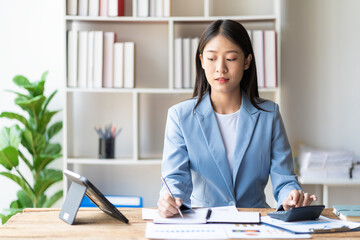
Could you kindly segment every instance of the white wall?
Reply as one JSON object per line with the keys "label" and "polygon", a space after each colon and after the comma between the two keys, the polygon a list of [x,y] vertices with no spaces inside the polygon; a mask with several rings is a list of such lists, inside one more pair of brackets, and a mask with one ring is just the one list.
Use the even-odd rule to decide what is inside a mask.
{"label": "white wall", "polygon": [[[358,158],[360,154],[360,112],[358,106],[360,102],[360,50],[359,46],[360,32],[360,17],[359,13],[360,1],[354,0],[282,0],[282,41],[281,55],[282,61],[281,70],[282,112],[292,146],[296,145],[299,141],[314,147],[332,149],[343,149],[353,151]],[[360,187],[345,188],[333,187],[330,192],[329,206],[338,203],[357,203],[360,196]],[[352,197],[345,198],[344,190]],[[314,191],[313,187],[308,191]]]}
{"label": "white wall", "polygon": [[[14,0],[10,1],[6,0],[0,0],[0,27],[1,31],[0,42],[0,112],[5,111],[16,111],[21,112],[13,102],[16,95],[3,91],[6,89],[18,90],[11,80],[16,75],[24,75],[31,81],[39,80],[44,71],[49,70],[48,80],[45,86],[47,95],[56,89],[60,89],[63,85],[65,74],[63,70],[64,48],[64,41],[63,32],[65,27],[63,21],[64,1],[60,0]],[[10,202],[16,199],[17,185],[4,177],[0,175],[0,209],[9,207]],[[63,108],[62,99],[62,92],[59,92],[48,107],[53,110]],[[0,128],[14,124],[16,122],[11,122],[4,119],[0,119]],[[54,167],[62,168],[62,161],[60,158],[54,165]],[[61,113],[55,116],[53,120],[59,120],[62,118]],[[53,140],[61,143],[62,139],[60,135]],[[0,165],[0,171],[5,169]],[[57,187],[62,188],[61,183]]]}

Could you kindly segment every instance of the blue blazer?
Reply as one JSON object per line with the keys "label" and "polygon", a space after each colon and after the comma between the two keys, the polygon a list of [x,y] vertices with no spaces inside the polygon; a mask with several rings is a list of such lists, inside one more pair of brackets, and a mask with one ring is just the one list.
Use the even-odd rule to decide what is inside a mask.
{"label": "blue blazer", "polygon": [[[182,199],[185,205],[195,207],[206,207],[236,205],[236,207],[268,207],[265,197],[264,190],[270,175],[273,186],[273,193],[279,207],[292,189],[301,189],[298,183],[297,178],[293,171],[293,161],[290,147],[279,111],[278,105],[270,101],[266,101],[258,105],[266,111],[259,110],[253,106],[244,91],[242,97],[242,102],[238,121],[236,147],[234,155],[233,171],[231,175],[224,146],[209,94],[205,95],[197,108],[193,111],[197,98],[185,101],[171,107],[168,112],[165,134],[162,167],[162,173],[174,195]],[[167,190],[163,186],[159,194],[163,194]]]}

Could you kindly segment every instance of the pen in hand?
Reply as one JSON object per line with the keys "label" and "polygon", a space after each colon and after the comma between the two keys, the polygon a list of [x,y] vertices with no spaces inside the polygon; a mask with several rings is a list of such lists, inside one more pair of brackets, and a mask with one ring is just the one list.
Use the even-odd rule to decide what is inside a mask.
{"label": "pen in hand", "polygon": [[[164,178],[161,176],[161,179],[166,188],[172,199],[176,202],[176,201],[166,182]],[[183,218],[183,215],[180,209],[178,207],[177,209],[181,217]]]}

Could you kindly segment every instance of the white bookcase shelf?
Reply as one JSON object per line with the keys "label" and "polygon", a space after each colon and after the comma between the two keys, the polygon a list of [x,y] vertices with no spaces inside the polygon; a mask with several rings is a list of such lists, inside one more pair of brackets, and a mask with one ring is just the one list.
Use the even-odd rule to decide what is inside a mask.
{"label": "white bookcase shelf", "polygon": [[[116,32],[117,42],[131,41],[135,43],[135,88],[73,88],[67,87],[67,79],[64,80],[64,137],[63,149],[65,169],[73,169],[86,176],[91,176],[95,183],[107,190],[106,194],[114,194],[139,195],[144,196],[144,206],[155,206],[160,185],[160,171],[163,142],[167,111],[169,107],[192,96],[193,89],[174,89],[174,38],[199,37],[209,23],[219,19],[231,19],[241,22],[248,30],[276,30],[278,34],[277,44],[280,44],[278,4],[278,0],[226,0],[222,1],[208,0],[171,0],[171,17],[144,17],[130,16],[137,7],[137,1],[126,0],[125,4],[132,3],[132,7],[127,9],[124,17],[112,17],[64,16],[65,26],[64,39],[68,30]],[[103,126],[112,122],[123,129],[115,142],[115,159],[98,159],[98,137],[94,130],[94,126]],[[280,88],[264,88],[259,90],[261,96],[280,103]],[[108,186],[120,182],[126,182],[127,186],[108,190]],[[280,63],[279,58],[280,54],[278,46],[278,70],[277,81],[279,87],[280,79]],[[67,193],[68,184],[64,178],[64,189]],[[145,186],[139,189],[139,183]]]}

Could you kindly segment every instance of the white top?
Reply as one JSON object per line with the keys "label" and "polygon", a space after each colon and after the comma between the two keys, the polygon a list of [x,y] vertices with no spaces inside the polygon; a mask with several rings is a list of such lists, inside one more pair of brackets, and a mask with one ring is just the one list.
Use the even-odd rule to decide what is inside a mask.
{"label": "white top", "polygon": [[236,138],[237,128],[239,116],[240,108],[239,110],[233,113],[229,114],[220,114],[215,112],[215,114],[219,127],[223,142],[224,142],[225,149],[230,169],[231,174],[232,176],[233,169],[233,165],[234,159],[233,161],[235,147],[236,145]]}

